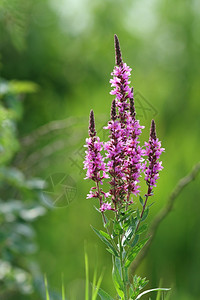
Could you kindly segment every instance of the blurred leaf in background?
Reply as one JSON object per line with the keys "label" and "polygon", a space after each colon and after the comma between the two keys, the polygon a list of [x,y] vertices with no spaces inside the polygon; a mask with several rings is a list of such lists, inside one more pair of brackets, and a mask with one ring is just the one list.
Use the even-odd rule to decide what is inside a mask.
{"label": "blurred leaf in background", "polygon": [[36,241],[36,234],[32,223],[39,217],[44,215],[47,212],[42,203],[42,192],[45,183],[42,179],[31,178],[27,179],[24,173],[15,167],[12,167],[12,160],[14,155],[19,149],[19,144],[16,133],[16,122],[21,118],[23,94],[35,91],[36,85],[30,82],[18,81],[20,82],[7,81],[0,78],[0,147],[0,189],[1,193],[0,206],[0,251],[1,255],[0,260],[0,284],[1,288],[0,295],[0,299],[13,299],[13,297],[20,299],[27,299],[27,295],[40,294],[41,292],[39,285],[35,286],[35,280],[41,278],[39,267],[33,256],[38,249]]}

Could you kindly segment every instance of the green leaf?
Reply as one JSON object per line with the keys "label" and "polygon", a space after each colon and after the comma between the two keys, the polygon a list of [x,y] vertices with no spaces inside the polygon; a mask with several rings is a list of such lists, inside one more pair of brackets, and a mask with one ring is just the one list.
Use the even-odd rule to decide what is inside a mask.
{"label": "green leaf", "polygon": [[148,225],[146,224],[144,224],[140,227],[139,228],[136,233],[139,235],[146,231],[148,227]]}
{"label": "green leaf", "polygon": [[44,278],[45,284],[46,298],[46,300],[50,300],[50,298],[48,288],[48,284],[46,274]]}
{"label": "green leaf", "polygon": [[145,239],[138,243],[131,251],[126,261],[125,266],[125,267],[129,267],[132,262],[143,247],[147,242],[149,239],[149,237]]}
{"label": "green leaf", "polygon": [[114,236],[118,236],[123,233],[123,230],[119,222],[117,221],[115,221],[113,225],[113,230]]}
{"label": "green leaf", "polygon": [[128,243],[131,239],[134,233],[134,229],[136,228],[134,228],[130,226],[129,226],[125,233],[124,237],[122,239],[122,246],[123,246]]}
{"label": "green leaf", "polygon": [[106,239],[104,235],[100,234],[102,233],[96,229],[91,225],[91,227],[93,230],[104,243],[111,249],[115,256],[118,256],[118,254],[116,250],[112,244]]}
{"label": "green leaf", "polygon": [[128,282],[129,282],[128,270],[129,269],[125,267],[124,269],[125,271],[125,281]]}
{"label": "green leaf", "polygon": [[129,242],[130,242],[132,238],[135,233],[135,231],[137,227],[137,222],[138,222],[137,218],[133,218],[133,216],[130,221],[130,224],[124,235],[122,239],[122,244],[123,246],[127,244],[129,244]]}
{"label": "green leaf", "polygon": [[120,297],[123,297],[124,293],[123,292],[123,282],[120,274],[121,272],[120,262],[119,258],[115,258],[117,259],[112,259],[114,260],[113,265],[113,269],[112,274],[113,282],[115,286],[117,292]]}
{"label": "green leaf", "polygon": [[98,292],[100,288],[101,283],[103,278],[103,274],[102,272],[97,282],[97,285],[96,282],[96,269],[93,277],[93,281],[92,294],[92,300],[96,300],[98,293]]}
{"label": "green leaf", "polygon": [[9,82],[9,88],[10,92],[15,94],[28,93],[33,93],[38,91],[39,87],[37,84],[30,81],[21,81],[13,80]]}
{"label": "green leaf", "polygon": [[65,297],[65,292],[64,281],[64,277],[62,273],[62,300],[63,300],[67,299]]}
{"label": "green leaf", "polygon": [[110,295],[100,288],[98,292],[99,297],[100,295],[101,300],[114,300]]}
{"label": "green leaf", "polygon": [[115,253],[111,250],[113,249],[107,248],[105,249],[114,256],[115,256]]}
{"label": "green leaf", "polygon": [[144,202],[141,196],[140,195],[139,200],[142,206],[144,205]]}
{"label": "green leaf", "polygon": [[139,239],[139,235],[136,235],[131,244],[131,247],[134,247],[137,243]]}
{"label": "green leaf", "polygon": [[132,209],[127,211],[125,211],[122,215],[121,213],[121,217],[119,219],[120,223],[121,222],[125,220],[128,220],[135,212],[136,211]]}
{"label": "green leaf", "polygon": [[140,212],[138,208],[137,211],[137,219],[140,220]]}
{"label": "green leaf", "polygon": [[110,221],[106,216],[104,212],[104,218],[102,215],[103,223],[104,227],[107,228],[108,228],[110,224]]}
{"label": "green leaf", "polygon": [[101,230],[98,232],[107,239],[110,240],[111,240],[111,238],[108,233],[105,232]]}
{"label": "green leaf", "polygon": [[169,288],[157,288],[153,289],[147,290],[138,295],[136,299],[134,300],[138,300],[139,299],[144,295],[151,292],[158,291],[168,291],[171,289]]}
{"label": "green leaf", "polygon": [[140,276],[134,275],[133,280],[133,284],[130,285],[130,291],[129,289],[130,297],[130,298],[135,300],[135,299],[139,294],[141,290],[145,287],[148,282],[149,281],[145,279],[147,278],[141,278]]}
{"label": "green leaf", "polygon": [[85,249],[85,274],[86,278],[85,285],[85,300],[89,300],[89,267],[88,260],[88,256]]}
{"label": "green leaf", "polygon": [[144,211],[143,215],[141,219],[141,221],[143,221],[147,218],[149,211],[149,207],[147,207]]}

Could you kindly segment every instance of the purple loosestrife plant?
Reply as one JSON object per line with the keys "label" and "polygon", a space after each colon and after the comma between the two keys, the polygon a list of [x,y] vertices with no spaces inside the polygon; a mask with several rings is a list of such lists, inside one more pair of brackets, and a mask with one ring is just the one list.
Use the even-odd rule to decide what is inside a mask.
{"label": "purple loosestrife plant", "polygon": [[[153,195],[153,189],[159,176],[159,171],[163,168],[159,158],[164,149],[156,136],[155,121],[152,119],[149,141],[142,147],[139,140],[143,127],[136,118],[133,94],[133,89],[130,85],[129,79],[131,70],[123,61],[118,38],[115,34],[115,41],[116,65],[112,73],[113,77],[110,82],[113,89],[110,94],[115,96],[111,106],[111,119],[105,129],[110,131],[109,140],[105,142],[101,142],[95,131],[94,111],[90,111],[89,132],[89,137],[86,141],[86,155],[84,164],[84,168],[87,170],[86,179],[92,179],[96,185],[91,188],[87,198],[99,198],[99,212],[102,214],[105,231],[99,230],[92,227],[95,232],[107,246],[107,250],[112,254],[113,260],[113,270],[112,275],[118,298],[123,300],[138,299],[148,292],[139,293],[147,283],[147,280],[135,275],[130,282],[128,271],[132,262],[147,242],[148,238],[143,237],[144,233],[147,228],[146,224],[140,225],[146,218],[149,211],[148,198]],[[147,191],[142,199],[139,183],[143,174],[147,185]],[[105,292],[101,290],[99,292],[101,299],[113,299]],[[106,179],[110,187],[108,191],[103,190],[103,183]],[[137,206],[141,204],[142,206],[141,211]],[[109,215],[106,211],[112,211]]]}

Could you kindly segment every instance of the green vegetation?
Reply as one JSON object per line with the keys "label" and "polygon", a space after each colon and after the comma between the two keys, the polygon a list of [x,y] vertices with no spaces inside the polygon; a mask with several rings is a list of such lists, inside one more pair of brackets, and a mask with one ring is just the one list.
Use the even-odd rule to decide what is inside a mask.
{"label": "green vegetation", "polygon": [[[109,78],[114,65],[113,36],[117,32],[124,50],[123,55],[127,63],[133,67],[132,80],[135,90],[135,101],[137,113],[142,123],[148,128],[153,115],[159,128],[158,135],[166,149],[163,159],[164,169],[160,178],[151,217],[155,216],[164,205],[178,180],[187,174],[199,160],[200,96],[199,82],[200,74],[199,38],[200,32],[199,20],[200,8],[197,1],[179,0],[175,1],[117,0],[96,1],[14,0],[0,0],[0,7],[0,134],[0,185],[1,189],[0,218],[1,225],[0,234],[1,260],[3,264],[3,270],[10,270],[6,278],[0,264],[0,296],[1,300],[20,299],[46,299],[43,277],[45,273],[54,298],[59,300],[60,288],[60,277],[63,272],[67,299],[85,299],[84,240],[88,243],[89,273],[93,274],[97,261],[94,249],[97,239],[89,225],[99,228],[100,222],[92,206],[97,203],[85,199],[91,184],[82,179],[86,176],[82,170],[83,150],[88,124],[88,115],[91,108],[95,109],[98,132],[102,135],[101,127],[110,119],[108,113],[113,98],[109,94],[110,89]],[[180,300],[198,300],[200,292],[199,280],[200,260],[200,241],[198,231],[200,224],[199,177],[191,183],[177,199],[173,210],[160,226],[149,252],[136,273],[151,280],[147,288],[158,286],[162,278],[162,286],[172,287],[171,299]],[[41,203],[42,196],[41,183],[57,172],[71,177],[70,185],[76,193],[52,208],[48,203]],[[98,267],[107,266],[100,286],[114,296],[114,290],[110,289],[111,265],[110,257],[103,245],[98,247]],[[47,214],[33,221],[21,217],[21,212],[34,209],[38,217],[46,210]],[[25,278],[26,285],[16,282],[15,278]],[[35,293],[23,295],[24,289]],[[23,276],[15,276],[19,269]]]}

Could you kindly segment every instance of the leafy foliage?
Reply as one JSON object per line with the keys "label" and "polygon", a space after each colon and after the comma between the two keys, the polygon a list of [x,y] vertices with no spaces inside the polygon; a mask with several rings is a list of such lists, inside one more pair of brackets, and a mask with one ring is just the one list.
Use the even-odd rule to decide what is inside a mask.
{"label": "leafy foliage", "polygon": [[37,245],[35,237],[35,231],[32,224],[37,218],[44,215],[46,211],[42,204],[42,190],[45,182],[37,178],[27,178],[19,169],[9,166],[12,157],[19,147],[16,135],[16,121],[21,117],[21,105],[20,100],[21,92],[33,92],[34,88],[34,84],[23,84],[23,82],[14,83],[2,80],[0,82],[0,97],[2,101],[0,105],[0,126],[1,130],[0,139],[0,189],[1,193],[0,206],[0,249],[1,253],[0,266],[0,282],[1,288],[0,295],[1,299],[11,299],[12,295],[23,294],[32,294],[34,291],[34,279],[32,269],[37,267],[33,261],[31,265],[31,258],[37,250]]}

